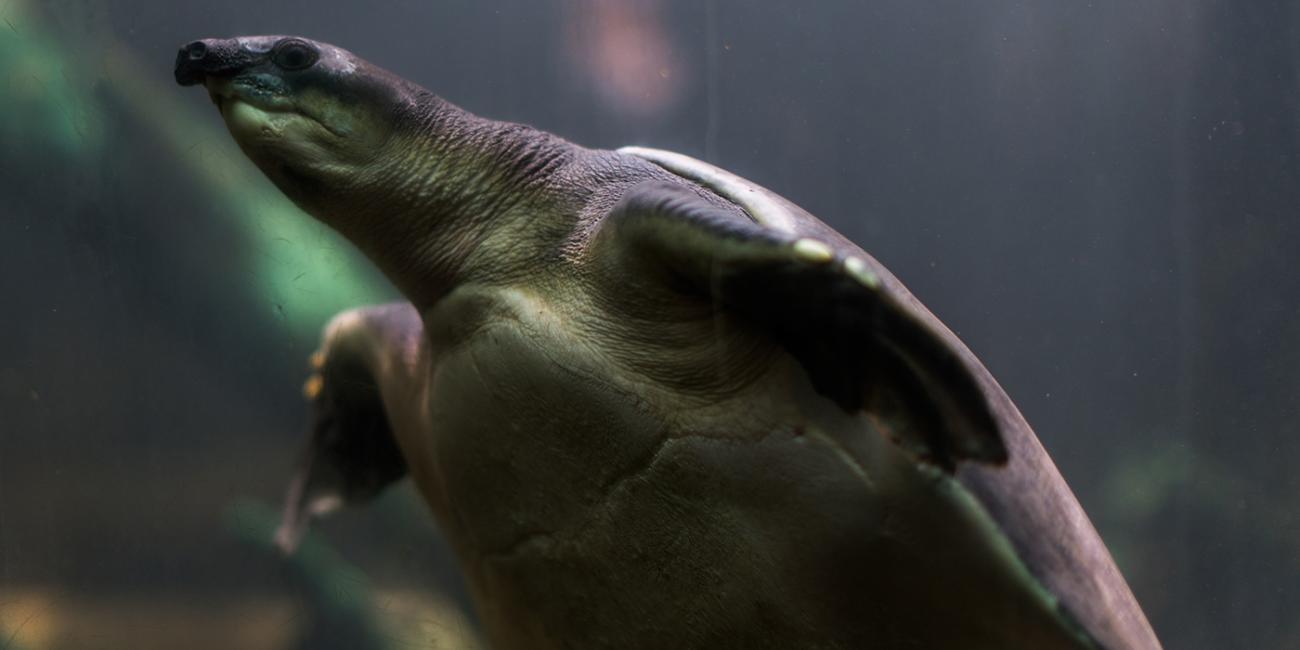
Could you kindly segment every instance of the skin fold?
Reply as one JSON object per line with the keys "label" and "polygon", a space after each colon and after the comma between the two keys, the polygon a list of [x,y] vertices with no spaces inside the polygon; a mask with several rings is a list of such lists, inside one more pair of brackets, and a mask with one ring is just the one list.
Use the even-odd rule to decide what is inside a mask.
{"label": "skin fold", "polygon": [[410,302],[347,311],[328,324],[307,390],[315,420],[304,463],[291,487],[279,543],[291,550],[312,516],[367,499],[409,473],[457,553],[488,637],[499,648],[682,647],[1152,649],[1160,646],[1096,533],[1015,407],[965,346],[865,252],[781,197],[696,160],[652,150],[591,151],[530,127],[481,119],[343,50],[296,36],[196,40],[177,53],[176,81],[205,87],[245,155],[300,207],[352,240],[394,283]]}

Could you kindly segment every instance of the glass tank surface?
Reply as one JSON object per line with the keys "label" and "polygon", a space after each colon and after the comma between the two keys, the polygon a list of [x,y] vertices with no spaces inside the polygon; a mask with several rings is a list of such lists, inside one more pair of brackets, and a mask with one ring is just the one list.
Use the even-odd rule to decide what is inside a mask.
{"label": "glass tank surface", "polygon": [[[655,589],[653,580],[582,590],[620,561],[662,569],[665,582],[688,573],[663,555],[714,539],[814,538],[819,528],[769,522],[812,507],[852,542],[914,516],[946,530],[949,507],[989,536],[987,556],[1011,568],[970,584],[1025,584],[1026,601],[1083,610],[1045,574],[1102,575],[1105,567],[1050,563],[1091,524],[1164,648],[1300,648],[1300,247],[1300,6],[1293,2],[818,2],[637,0],[204,3],[143,0],[0,0],[0,649],[537,647],[564,635]],[[446,271],[435,247],[505,213],[536,215],[494,242],[533,242],[567,214],[570,228],[526,256],[538,271],[486,283],[512,287],[571,263],[588,271],[514,303],[552,329],[479,348],[469,371],[409,341],[442,341],[472,271],[517,259],[519,247],[487,245],[461,275]],[[671,446],[623,449],[620,434],[692,418],[742,424],[787,410],[821,417],[754,438],[773,452],[707,451],[677,474],[646,474]],[[671,492],[677,518],[639,520],[653,532],[681,524],[675,542],[660,547],[616,525],[605,555],[529,522],[579,511],[573,531],[607,530],[565,472],[600,483],[593,495],[649,486]],[[778,618],[818,599],[779,588],[792,565],[773,555],[695,570],[719,581],[700,588]],[[371,335],[404,370],[344,367],[321,331],[340,311],[413,299],[425,317],[399,310]],[[936,601],[961,624],[985,611],[976,591],[944,595],[921,551],[860,593]],[[1071,518],[1052,476],[1005,482],[996,474],[1037,449],[1007,439],[1018,408],[1088,518]],[[434,106],[403,78],[476,115],[541,130],[482,130],[457,145],[437,111],[394,127],[401,106]],[[880,516],[836,505],[827,473],[790,455],[814,447],[883,495]],[[472,217],[444,237],[431,220],[383,240],[367,223],[397,223],[441,198]],[[555,559],[579,579],[520,586],[519,552]],[[861,547],[795,552],[829,573],[858,576]],[[474,382],[491,382],[494,357],[527,387],[480,408]],[[1069,526],[1009,529],[1004,510],[1039,501]],[[435,429],[478,431],[503,441],[476,457]],[[309,121],[290,122],[255,97],[310,98]],[[756,476],[780,476],[786,489],[723,496]],[[673,311],[703,295],[702,339]],[[518,524],[486,561],[472,549],[493,544],[492,518]],[[684,282],[706,267],[686,302],[648,303]],[[716,361],[745,346],[772,351],[759,365]],[[349,193],[383,171],[401,178],[396,190]],[[592,462],[602,445],[633,460],[627,472]],[[631,311],[571,307],[595,285],[615,288],[581,304],[633,304]],[[300,149],[258,149],[266,135],[303,134]],[[1062,615],[1085,630],[1109,616],[1104,607]],[[1037,614],[971,623],[998,635]],[[566,605],[557,619],[527,605],[537,593]],[[987,399],[980,363],[1016,405]],[[782,390],[736,399],[779,370]],[[282,40],[226,41],[265,33],[303,36],[302,51]],[[778,194],[842,235],[809,227]],[[750,627],[708,645],[752,646]],[[903,636],[850,638],[882,647],[908,647]],[[575,423],[574,440],[530,439]],[[606,390],[631,367],[645,380]],[[386,255],[436,230],[408,256]],[[482,465],[447,467],[443,458],[480,458]],[[885,267],[926,307],[912,307]],[[343,47],[374,69],[316,44]],[[557,345],[554,332],[589,332]],[[682,390],[702,375],[710,390]],[[585,451],[544,457],[568,444]]]}

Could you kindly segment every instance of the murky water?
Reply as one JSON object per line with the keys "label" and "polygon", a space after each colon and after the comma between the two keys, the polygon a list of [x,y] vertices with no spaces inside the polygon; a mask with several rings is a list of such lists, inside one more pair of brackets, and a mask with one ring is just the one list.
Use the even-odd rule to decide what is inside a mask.
{"label": "murky water", "polygon": [[650,146],[681,151],[741,174],[792,199],[881,259],[980,356],[1023,411],[1106,541],[1161,639],[1168,648],[1300,648],[1300,400],[1300,161],[1300,6],[1286,2],[872,3],[509,1],[226,3],[8,0],[0,9],[0,648],[274,648],[445,647],[475,643],[475,617],[455,563],[415,491],[403,482],[366,509],[345,512],[318,526],[292,562],[275,555],[269,537],[309,419],[299,391],[322,324],[338,310],[399,295],[350,244],[291,205],[237,150],[204,93],[175,86],[171,69],[179,46],[199,37],[293,32],[341,45],[481,115],[531,124],[590,147]]}

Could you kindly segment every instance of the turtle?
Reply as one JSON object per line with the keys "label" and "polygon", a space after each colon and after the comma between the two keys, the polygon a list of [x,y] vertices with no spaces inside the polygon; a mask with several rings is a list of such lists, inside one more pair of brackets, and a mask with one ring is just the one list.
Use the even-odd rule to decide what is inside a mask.
{"label": "turtle", "polygon": [[292,202],[351,241],[390,279],[405,301],[343,312],[326,325],[305,392],[315,414],[306,453],[291,485],[277,542],[290,551],[315,516],[368,500],[408,475],[457,556],[486,638],[500,648],[994,648],[1151,650],[1160,643],[1097,533],[1023,416],[973,353],[870,254],[795,204],[748,180],[686,155],[646,148],[590,149],[529,126],[482,118],[339,47],[301,37],[276,35],[202,39],[183,45],[174,64],[179,84],[205,86],[239,148]]}

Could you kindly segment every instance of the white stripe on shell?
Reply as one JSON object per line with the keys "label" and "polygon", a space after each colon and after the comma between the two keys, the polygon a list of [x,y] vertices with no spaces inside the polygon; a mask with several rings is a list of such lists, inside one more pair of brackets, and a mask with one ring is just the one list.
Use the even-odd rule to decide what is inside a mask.
{"label": "white stripe on shell", "polygon": [[759,224],[789,234],[796,232],[794,218],[786,208],[769,196],[767,192],[738,176],[710,164],[682,154],[658,149],[631,146],[618,149],[618,153],[639,157],[655,164],[674,174],[698,183],[741,207]]}

